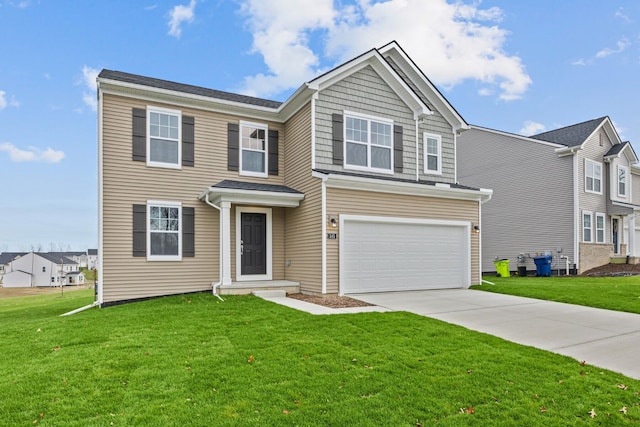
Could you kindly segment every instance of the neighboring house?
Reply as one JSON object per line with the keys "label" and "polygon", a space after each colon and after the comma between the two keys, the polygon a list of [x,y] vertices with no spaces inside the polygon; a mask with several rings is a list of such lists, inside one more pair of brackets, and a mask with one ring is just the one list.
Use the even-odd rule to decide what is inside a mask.
{"label": "neighboring house", "polygon": [[0,284],[4,283],[3,282],[3,275],[7,272],[10,262],[17,257],[22,256],[26,253],[22,252],[4,252],[0,254]]}
{"label": "neighboring house", "polygon": [[511,271],[524,264],[529,271],[537,269],[532,258],[537,255],[553,255],[553,271],[565,274],[567,263],[579,273],[610,262],[611,257],[633,255],[640,251],[640,244],[634,244],[634,233],[623,232],[630,222],[635,229],[634,209],[640,209],[640,185],[634,196],[632,175],[640,172],[632,166],[638,159],[630,143],[621,141],[610,119],[603,117],[529,137],[473,126],[458,138],[459,179],[462,184],[469,183],[494,189],[493,200],[482,207],[482,271],[495,272],[493,261],[497,259],[509,259]]}
{"label": "neighboring house", "polygon": [[84,276],[78,278],[79,266],[74,261],[57,253],[37,253],[31,252],[15,258],[8,263],[3,280],[3,287],[41,287],[62,286],[71,284],[67,278],[72,275],[74,284],[84,284]]}
{"label": "neighboring house", "polygon": [[97,249],[88,249],[87,252],[87,268],[90,270],[97,269],[98,253]]}
{"label": "neighboring house", "polygon": [[258,288],[282,288],[312,294],[339,294],[437,288],[464,288],[481,281],[480,258],[480,204],[491,197],[491,191],[457,184],[456,139],[459,132],[469,127],[465,121],[395,42],[373,49],[303,85],[283,103],[104,69],[98,76],[99,214],[99,263],[102,275],[97,297],[102,306],[129,300],[212,289],[221,293],[243,293]]}

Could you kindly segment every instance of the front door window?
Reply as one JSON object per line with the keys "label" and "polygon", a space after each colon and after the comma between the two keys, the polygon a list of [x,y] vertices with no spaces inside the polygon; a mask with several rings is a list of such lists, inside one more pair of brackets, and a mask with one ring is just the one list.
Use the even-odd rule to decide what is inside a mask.
{"label": "front door window", "polygon": [[619,221],[617,218],[613,218],[612,221],[612,240],[613,244],[614,254],[618,254],[619,252],[618,231],[618,227]]}

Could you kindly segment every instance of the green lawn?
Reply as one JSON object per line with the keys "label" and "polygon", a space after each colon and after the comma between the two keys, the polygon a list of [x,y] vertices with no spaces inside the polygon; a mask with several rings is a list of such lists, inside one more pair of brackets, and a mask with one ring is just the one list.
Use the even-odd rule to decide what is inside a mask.
{"label": "green lawn", "polygon": [[91,302],[91,290],[22,299],[0,300],[1,349],[0,368],[0,425],[91,426],[162,425],[269,426],[395,426],[460,425],[497,426],[636,425],[640,422],[640,382],[557,355],[512,343],[442,322],[403,312],[315,316],[249,296],[228,297],[224,303],[208,294],[171,297],[101,309],[94,308],[66,318],[57,315]]}
{"label": "green lawn", "polygon": [[513,277],[505,278],[489,276],[484,278],[496,285],[484,284],[480,286],[475,286],[471,288],[487,291],[568,303],[640,314],[640,276],[614,277],[583,277],[579,276],[561,277]]}

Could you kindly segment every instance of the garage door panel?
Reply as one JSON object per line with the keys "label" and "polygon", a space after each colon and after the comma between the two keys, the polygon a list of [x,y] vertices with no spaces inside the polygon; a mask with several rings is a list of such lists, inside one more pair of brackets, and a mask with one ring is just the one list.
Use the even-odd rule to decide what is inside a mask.
{"label": "garage door panel", "polygon": [[465,223],[394,222],[388,221],[345,220],[342,231],[341,284],[343,293],[371,292],[468,287],[470,262],[468,228]]}

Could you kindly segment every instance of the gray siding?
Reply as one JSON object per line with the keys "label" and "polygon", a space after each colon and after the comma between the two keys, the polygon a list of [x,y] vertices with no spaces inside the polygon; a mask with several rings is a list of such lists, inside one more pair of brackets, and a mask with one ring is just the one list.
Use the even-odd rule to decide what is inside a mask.
{"label": "gray siding", "polygon": [[[420,141],[418,154],[420,169],[420,179],[453,183],[455,182],[455,176],[456,160],[454,132],[452,127],[442,115],[429,101],[425,95],[417,87],[405,74],[390,57],[386,57],[386,59],[392,67],[403,79],[420,98],[435,113],[419,124],[419,141]],[[424,174],[424,147],[423,132],[434,134],[440,134],[442,138],[442,175]]]}
{"label": "gray siding", "polygon": [[[610,180],[608,174],[608,168],[603,160],[603,156],[611,149],[612,144],[602,129],[601,129],[589,138],[584,145],[582,150],[577,153],[578,159],[579,177],[578,190],[579,204],[579,225],[580,241],[583,242],[582,223],[582,212],[587,211],[607,214],[607,199],[609,195],[609,190]],[[602,164],[602,194],[589,193],[585,191],[585,158]],[[608,217],[605,222],[605,243],[611,242],[611,235],[610,237],[611,225],[610,220]],[[600,146],[599,137],[602,132],[603,144],[604,145]]]}
{"label": "gray siding", "polygon": [[[575,262],[574,245],[573,198],[573,175],[572,156],[559,158],[555,151],[555,147],[528,139],[480,129],[472,129],[462,133],[457,140],[458,176],[461,184],[494,189],[494,194],[490,201],[482,205],[481,237],[482,241],[482,270],[486,272],[496,271],[493,262],[496,258],[509,259],[511,270],[517,270],[517,256],[521,253],[534,255],[552,250],[555,258],[557,248],[562,248],[562,255],[569,256],[571,263]],[[532,259],[527,259],[527,270],[536,270]]]}
{"label": "gray siding", "polygon": [[[437,113],[427,119],[425,123],[419,125],[418,151],[416,153],[416,123],[411,110],[371,67],[365,68],[321,91],[316,104],[316,168],[331,170],[343,170],[342,166],[332,164],[332,130],[331,114],[349,111],[393,120],[394,124],[403,126],[403,171],[394,173],[395,177],[406,179],[415,179],[417,165],[421,179],[444,182],[455,182],[455,153],[452,127]],[[423,148],[422,135],[424,131],[442,136],[443,156],[443,175],[423,175]]]}

